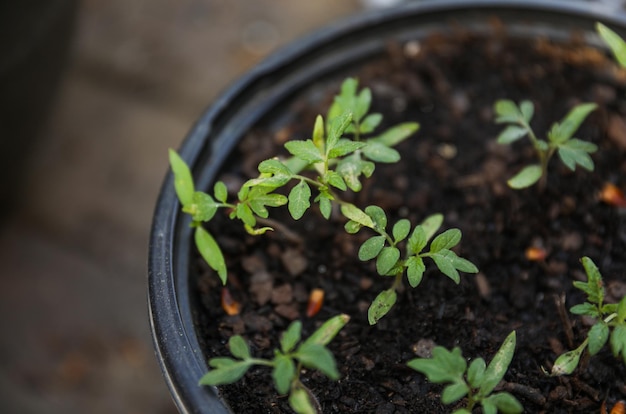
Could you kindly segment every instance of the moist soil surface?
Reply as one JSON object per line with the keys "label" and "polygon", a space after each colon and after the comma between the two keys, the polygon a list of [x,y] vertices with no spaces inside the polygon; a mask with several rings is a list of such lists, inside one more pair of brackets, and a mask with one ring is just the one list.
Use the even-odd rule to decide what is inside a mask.
{"label": "moist soil surface", "polygon": [[[597,195],[607,181],[626,189],[626,94],[623,76],[606,56],[573,40],[559,46],[544,40],[515,40],[496,30],[486,37],[459,32],[401,45],[390,45],[387,55],[345,75],[358,77],[361,85],[373,90],[373,111],[384,114],[386,127],[403,121],[419,121],[421,129],[398,147],[403,159],[395,165],[380,164],[361,192],[344,196],[361,208],[374,203],[387,210],[391,223],[406,216],[414,225],[437,211],[445,215],[444,228],[458,227],[464,234],[457,253],[478,265],[479,275],[463,275],[458,286],[431,264],[418,288],[405,287],[392,311],[374,327],[367,323],[367,307],[379,292],[390,287],[393,280],[376,275],[374,263],[357,260],[358,247],[371,235],[366,229],[353,236],[343,231],[344,219],[336,213],[327,222],[314,207],[295,223],[282,208],[271,211],[271,217],[282,221],[289,230],[254,237],[220,215],[208,226],[224,249],[229,271],[229,292],[241,306],[241,313],[229,317],[220,306],[221,287],[217,278],[198,258],[197,269],[199,303],[197,322],[207,357],[230,355],[225,343],[234,333],[245,336],[254,356],[271,358],[281,334],[292,320],[302,320],[304,336],[309,334],[326,319],[343,312],[352,319],[329,346],[336,358],[341,379],[334,383],[318,373],[305,371],[301,378],[319,400],[324,412],[377,413],[447,413],[456,407],[440,404],[441,387],[405,365],[411,358],[428,355],[433,346],[460,347],[465,357],[491,359],[509,332],[517,331],[517,349],[500,389],[513,393],[529,413],[597,413],[605,399],[608,406],[626,397],[626,368],[606,347],[597,356],[583,359],[573,376],[551,377],[544,374],[559,354],[577,346],[585,339],[591,321],[569,313],[568,308],[585,300],[583,293],[572,286],[574,280],[586,280],[580,258],[587,255],[597,264],[605,280],[608,301],[616,301],[626,293],[626,211],[602,202]],[[541,136],[577,103],[596,102],[600,107],[586,119],[576,136],[597,144],[594,172],[567,170],[555,156],[550,164],[548,184],[544,192],[535,187],[519,191],[509,189],[505,181],[536,158],[527,138],[510,147],[494,143],[503,126],[494,124],[493,102],[504,99],[529,99],[535,104],[534,131]],[[241,142],[220,176],[233,192],[247,179],[257,175],[256,166],[262,160],[285,152],[280,145],[287,139],[308,139],[316,113],[325,113],[343,78],[337,78],[315,85],[287,108],[294,115],[271,128],[260,125]],[[290,412],[286,397],[276,395],[268,368],[253,368],[239,383],[219,388],[235,413]],[[325,291],[322,309],[313,318],[305,315],[309,293],[316,287]],[[528,261],[524,251],[533,245],[548,252],[545,261]]]}

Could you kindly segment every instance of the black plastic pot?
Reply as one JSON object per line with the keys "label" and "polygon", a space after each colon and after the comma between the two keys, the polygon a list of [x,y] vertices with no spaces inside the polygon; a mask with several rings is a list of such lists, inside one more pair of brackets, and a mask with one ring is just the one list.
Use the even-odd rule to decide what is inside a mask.
{"label": "black plastic pot", "polygon": [[[232,86],[205,112],[186,138],[180,150],[181,155],[192,167],[197,187],[208,188],[230,152],[244,134],[258,121],[271,122],[288,103],[312,85],[343,78],[364,62],[382,54],[390,40],[401,42],[421,39],[434,31],[445,31],[451,21],[473,31],[488,31],[491,17],[497,16],[504,22],[510,35],[531,38],[541,35],[556,40],[566,40],[573,30],[583,34],[590,44],[601,47],[594,30],[595,22],[601,21],[626,34],[626,16],[605,3],[533,0],[518,1],[472,0],[435,0],[405,4],[401,7],[363,15],[329,27],[280,51],[262,63]],[[193,253],[192,237],[188,219],[182,214],[174,191],[172,174],[167,174],[156,209],[150,242],[149,275],[149,308],[156,353],[176,404],[182,413],[225,413],[230,411],[219,398],[215,389],[197,386],[199,378],[207,371],[206,356],[200,347],[195,323],[196,289],[188,267]]]}

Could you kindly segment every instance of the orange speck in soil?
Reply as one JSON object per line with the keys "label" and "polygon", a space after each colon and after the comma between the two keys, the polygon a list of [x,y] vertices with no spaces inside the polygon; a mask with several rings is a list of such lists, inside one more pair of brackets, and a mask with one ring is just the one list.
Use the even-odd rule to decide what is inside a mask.
{"label": "orange speck in soil", "polygon": [[224,311],[231,316],[240,314],[241,307],[240,303],[234,300],[230,292],[227,288],[223,288],[221,294],[221,304]]}
{"label": "orange speck in soil", "polygon": [[548,254],[546,250],[542,248],[538,247],[530,247],[526,249],[525,254],[526,259],[530,261],[544,261]]}
{"label": "orange speck in soil", "polygon": [[600,199],[607,204],[619,207],[626,207],[626,198],[623,192],[618,187],[611,183],[606,183],[600,193]]}
{"label": "orange speck in soil", "polygon": [[308,302],[306,313],[307,317],[311,317],[317,314],[321,308],[323,303],[324,297],[324,290],[316,288],[311,291]]}

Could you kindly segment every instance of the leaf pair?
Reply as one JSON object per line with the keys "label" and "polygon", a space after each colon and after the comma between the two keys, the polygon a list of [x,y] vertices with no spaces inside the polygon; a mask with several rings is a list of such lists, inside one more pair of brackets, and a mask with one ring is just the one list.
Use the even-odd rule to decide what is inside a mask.
{"label": "leaf pair", "polygon": [[496,123],[510,124],[498,135],[497,142],[501,144],[511,144],[524,137],[528,136],[534,147],[539,159],[539,164],[530,165],[525,167],[508,181],[509,186],[516,189],[528,187],[536,183],[547,174],[547,165],[554,152],[557,152],[563,164],[573,171],[577,165],[592,172],[595,164],[589,155],[598,149],[595,144],[572,137],[589,113],[596,109],[597,105],[593,103],[580,104],[573,108],[563,119],[560,123],[554,123],[548,134],[548,141],[537,138],[530,125],[534,112],[534,106],[531,102],[526,100],[517,105],[512,100],[498,100],[493,107],[496,114]]}
{"label": "leaf pair", "polygon": [[301,342],[302,324],[298,321],[293,322],[283,334],[280,339],[280,349],[275,351],[275,356],[272,360],[253,358],[246,342],[240,335],[230,337],[228,344],[231,353],[234,358],[226,357],[220,357],[209,359],[209,364],[212,369],[200,379],[199,385],[222,385],[234,383],[242,378],[251,366],[260,365],[272,367],[272,376],[277,391],[281,394],[290,394],[289,401],[292,408],[299,413],[312,413],[314,404],[311,400],[312,394],[308,392],[299,380],[299,365],[318,370],[331,379],[335,380],[340,378],[333,355],[325,346],[333,339],[349,320],[348,315],[342,314],[329,319],[323,324],[307,339]]}
{"label": "leaf pair", "polygon": [[455,411],[455,413],[471,413],[472,409],[476,403],[480,403],[485,413],[495,413],[499,410],[504,413],[522,413],[523,407],[511,394],[504,392],[491,394],[507,372],[515,350],[516,340],[515,330],[509,334],[488,366],[482,358],[478,358],[472,361],[468,368],[466,360],[462,355],[460,348],[456,347],[451,351],[439,346],[433,349],[432,358],[417,358],[409,361],[407,365],[411,368],[426,375],[430,382],[449,384],[444,387],[440,400],[445,404],[452,404],[467,396],[469,401],[466,407]]}

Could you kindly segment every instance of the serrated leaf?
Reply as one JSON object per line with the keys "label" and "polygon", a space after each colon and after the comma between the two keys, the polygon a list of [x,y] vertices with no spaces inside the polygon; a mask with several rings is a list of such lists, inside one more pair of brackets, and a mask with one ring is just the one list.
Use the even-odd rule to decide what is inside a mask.
{"label": "serrated leaf", "polygon": [[273,158],[266,160],[262,161],[258,166],[258,170],[260,173],[271,174],[279,175],[292,176],[293,174],[287,166],[277,159]]}
{"label": "serrated leaf", "polygon": [[624,364],[626,364],[626,325],[621,325],[615,326],[611,334],[610,341],[610,346],[613,354],[616,358],[621,354]]}
{"label": "serrated leaf", "polygon": [[598,107],[595,103],[586,103],[577,105],[573,108],[570,111],[563,119],[560,123],[555,124],[549,134],[549,138],[552,142],[560,144],[570,139],[581,124],[590,113]]}
{"label": "serrated leaf", "polygon": [[332,171],[328,171],[327,176],[328,184],[343,191],[345,191],[347,187],[345,182],[341,175],[336,172]]}
{"label": "serrated leaf", "polygon": [[214,195],[217,200],[223,203],[226,203],[228,194],[227,188],[223,181],[217,181],[214,185]]}
{"label": "serrated leaf", "polygon": [[401,219],[394,224],[392,231],[392,233],[395,243],[398,243],[403,240],[407,237],[411,229],[411,224],[409,220],[405,219]]}
{"label": "serrated leaf", "polygon": [[449,249],[455,246],[460,242],[462,235],[459,229],[454,228],[447,230],[439,235],[432,241],[430,249],[430,253],[435,253],[445,249]]}
{"label": "serrated leaf", "polygon": [[509,366],[515,351],[516,343],[516,334],[513,330],[505,339],[498,351],[487,367],[484,374],[484,379],[479,389],[480,394],[483,396],[488,396],[503,378]]}
{"label": "serrated leaf", "polygon": [[425,271],[425,265],[422,258],[418,256],[412,256],[407,259],[406,263],[407,269],[407,278],[410,285],[413,288],[417,287],[421,282],[423,275]]}
{"label": "serrated leaf", "polygon": [[468,369],[467,374],[467,378],[470,385],[474,388],[479,388],[484,380],[484,376],[486,367],[485,361],[481,358],[478,358],[473,360]]}
{"label": "serrated leaf", "polygon": [[604,290],[602,278],[598,268],[590,258],[585,256],[581,260],[588,279],[588,283],[578,282],[579,283],[574,282],[574,286],[584,291],[588,296],[588,301],[594,303],[599,304],[604,301]]}
{"label": "serrated leaf", "polygon": [[369,228],[374,228],[374,223],[370,217],[363,211],[357,207],[352,204],[348,203],[342,203],[340,209],[342,214],[349,219]]}
{"label": "serrated leaf", "polygon": [[570,313],[578,315],[587,315],[592,317],[597,318],[601,316],[598,311],[597,306],[586,302],[585,303],[576,305],[570,308]]}
{"label": "serrated leaf", "polygon": [[349,321],[350,317],[344,313],[331,318],[325,322],[312,334],[302,343],[308,345],[314,344],[321,345],[328,345],[331,341]]}
{"label": "serrated leaf", "polygon": [[349,154],[359,149],[364,148],[366,144],[362,142],[357,142],[346,139],[340,139],[332,149],[328,153],[328,157],[332,159],[333,158],[338,158]]}
{"label": "serrated leaf", "polygon": [[358,256],[361,261],[367,261],[373,259],[379,255],[385,244],[386,240],[384,236],[373,236],[365,241],[360,247],[358,252]]}
{"label": "serrated leaf", "polygon": [[390,270],[395,266],[398,261],[400,257],[400,251],[395,247],[384,247],[380,253],[377,258],[376,263],[377,272],[381,275],[387,275]]}
{"label": "serrated leaf", "polygon": [[609,47],[614,56],[618,62],[622,67],[626,67],[626,43],[618,34],[601,23],[597,22],[596,27],[597,31],[604,41]]}
{"label": "serrated leaf", "polygon": [[461,283],[460,282],[460,276],[453,264],[453,257],[452,255],[456,256],[452,251],[448,250],[442,250],[436,253],[435,253],[430,256],[433,260],[440,271],[451,279],[457,284]]}
{"label": "serrated leaf", "polygon": [[577,164],[586,169],[590,171],[594,170],[594,165],[592,160],[587,153],[580,151],[575,150],[565,147],[559,147],[558,152],[559,157],[564,164],[573,172],[576,168]]}
{"label": "serrated leaf", "polygon": [[278,354],[274,360],[274,368],[272,374],[276,389],[279,394],[286,394],[288,393],[292,382],[296,375],[296,369],[293,360],[288,356]]}
{"label": "serrated leaf", "polygon": [[250,179],[244,183],[242,187],[246,188],[255,187],[266,187],[270,189],[275,189],[280,187],[288,183],[291,179],[290,175],[277,174],[273,175],[266,174],[262,174],[258,178]]}
{"label": "serrated leaf", "polygon": [[387,225],[387,219],[386,214],[384,210],[378,206],[374,205],[370,205],[365,208],[365,213],[370,216],[373,221],[375,225],[375,228],[381,231],[385,230]]}
{"label": "serrated leaf", "polygon": [[380,135],[367,141],[369,143],[374,142],[379,143],[387,147],[392,147],[398,144],[406,139],[418,130],[420,126],[419,127],[419,123],[410,122],[399,124],[385,131]]}
{"label": "serrated leaf", "polygon": [[528,124],[532,118],[532,117],[534,113],[534,106],[532,102],[527,100],[525,100],[520,103],[519,108],[523,118],[526,122]]}
{"label": "serrated leaf", "polygon": [[497,141],[500,144],[510,144],[522,138],[528,134],[528,130],[526,128],[514,125],[510,125],[503,130],[498,136]]}
{"label": "serrated leaf", "polygon": [[293,187],[290,192],[288,198],[288,209],[292,217],[296,220],[300,219],[309,208],[310,206],[311,190],[308,184],[302,179],[298,184]]}
{"label": "serrated leaf", "polygon": [[285,148],[294,156],[299,158],[309,163],[323,162],[324,160],[323,154],[320,151],[315,145],[312,140],[301,141],[299,140],[292,140],[294,141],[289,141],[284,144]]}
{"label": "serrated leaf", "polygon": [[410,253],[417,254],[421,252],[428,242],[424,228],[420,225],[415,228],[412,233],[408,241],[408,245],[407,246]]}
{"label": "serrated leaf", "polygon": [[618,315],[618,320],[622,321],[626,320],[626,296],[624,296],[620,301],[618,304],[616,312]]}
{"label": "serrated leaf", "polygon": [[394,149],[377,142],[368,142],[366,146],[362,150],[363,154],[369,159],[376,162],[385,163],[395,163],[399,161],[401,157],[399,152]]}
{"label": "serrated leaf", "polygon": [[441,398],[442,403],[447,404],[451,404],[459,400],[468,394],[469,388],[465,382],[458,382],[453,384],[452,384],[445,387],[442,393]]}
{"label": "serrated leaf", "polygon": [[244,339],[239,335],[235,335],[230,338],[228,343],[229,349],[232,355],[240,359],[251,359],[250,351],[248,345]]}
{"label": "serrated leaf", "polygon": [[326,142],[326,152],[327,156],[330,156],[331,151],[334,150],[346,129],[351,123],[353,114],[349,112],[341,114],[334,119],[330,121],[330,125],[328,131]]}
{"label": "serrated leaf", "polygon": [[368,112],[371,104],[372,96],[371,92],[369,88],[363,88],[357,97],[355,106],[354,111],[354,119],[360,121]]}
{"label": "serrated leaf", "polygon": [[363,134],[367,134],[372,132],[378,127],[384,117],[378,113],[368,114],[361,122],[360,127],[360,132]]}
{"label": "serrated leaf", "polygon": [[588,333],[588,349],[590,354],[594,355],[598,353],[606,343],[609,337],[610,330],[607,324],[601,321],[594,324]]}
{"label": "serrated leaf", "polygon": [[339,378],[339,375],[333,355],[325,346],[315,343],[311,343],[305,342],[299,347],[294,356],[306,367],[318,370],[331,379],[335,380]]}
{"label": "serrated leaf", "polygon": [[179,200],[184,207],[193,203],[193,196],[195,191],[194,184],[191,172],[185,161],[179,156],[177,152],[172,149],[169,149],[169,160],[172,171],[174,175],[174,184],[176,193]]}
{"label": "serrated leaf", "polygon": [[295,321],[290,324],[288,328],[283,334],[280,340],[281,348],[284,353],[290,352],[301,339],[301,333],[302,325],[300,321]]}
{"label": "serrated leaf", "polygon": [[322,195],[322,196],[319,197],[319,205],[320,211],[323,217],[328,220],[330,217],[332,210],[332,204],[330,199],[329,198]]}
{"label": "serrated leaf", "polygon": [[227,280],[227,271],[225,261],[221,249],[213,237],[203,228],[200,226],[195,229],[195,243],[200,254],[210,267],[217,272],[223,285],[225,285]]}
{"label": "serrated leaf", "polygon": [[409,361],[407,365],[411,368],[425,375],[431,383],[458,382],[462,381],[467,365],[466,361],[462,356],[460,348],[456,347],[451,351],[437,345],[432,352],[432,358],[417,358]]}
{"label": "serrated leaf", "polygon": [[513,177],[507,181],[508,185],[512,188],[516,189],[520,189],[528,187],[536,183],[541,177],[543,173],[541,166],[537,165],[531,165],[524,168],[518,173]]}
{"label": "serrated leaf", "polygon": [[498,123],[507,123],[505,122],[515,123],[519,121],[521,114],[517,106],[513,100],[497,100],[494,105],[494,110],[497,116],[495,122]]}
{"label": "serrated leaf", "polygon": [[203,376],[199,381],[199,385],[208,385],[213,386],[230,384],[237,381],[243,377],[252,364],[250,361],[234,361],[230,364],[226,365],[222,365],[218,368],[214,368]]}
{"label": "serrated leaf", "polygon": [[434,214],[425,218],[419,226],[423,229],[425,237],[427,241],[431,239],[441,226],[443,222],[443,214]]}
{"label": "serrated leaf", "polygon": [[381,292],[377,296],[370,305],[368,309],[368,321],[370,325],[375,325],[380,319],[386,315],[395,304],[397,299],[397,292],[393,289],[389,289]]}

